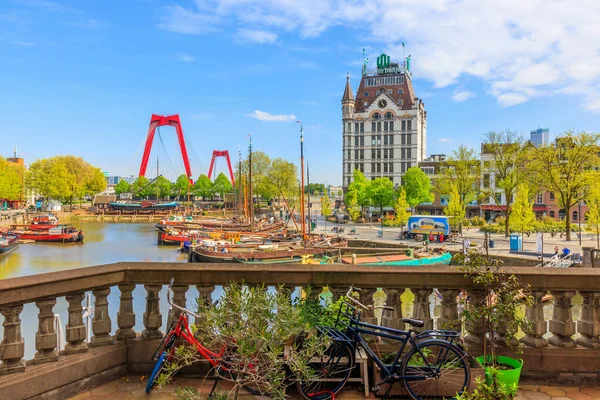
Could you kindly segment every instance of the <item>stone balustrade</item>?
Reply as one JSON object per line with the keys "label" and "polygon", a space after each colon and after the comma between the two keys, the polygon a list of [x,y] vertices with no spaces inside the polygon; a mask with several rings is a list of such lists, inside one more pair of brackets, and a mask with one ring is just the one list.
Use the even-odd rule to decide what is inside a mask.
{"label": "stone balustrade", "polygon": [[[386,267],[335,265],[283,265],[251,266],[238,264],[124,263],[113,264],[4,280],[0,281],[0,312],[4,318],[2,341],[0,345],[0,398],[9,398],[2,395],[11,392],[11,398],[28,398],[50,393],[62,396],[81,390],[83,380],[88,385],[128,372],[141,372],[151,367],[150,357],[170,322],[178,318],[178,311],[160,309],[160,290],[174,277],[173,300],[176,304],[185,306],[191,286],[197,288],[201,301],[209,301],[217,286],[236,281],[251,285],[265,284],[284,291],[311,285],[313,296],[325,289],[331,292],[334,300],[345,294],[350,284],[362,287],[361,300],[369,304],[384,290],[387,304],[395,309],[380,317],[371,312],[365,314],[365,320],[397,328],[405,328],[401,318],[409,316],[425,320],[426,328],[460,328],[457,297],[461,289],[465,289],[475,298],[482,295],[463,274],[450,267]],[[522,283],[531,286],[534,303],[525,312],[533,327],[519,339],[523,346],[524,375],[533,378],[576,383],[598,380],[600,368],[600,269],[550,269],[505,267],[507,271],[516,274]],[[65,329],[67,343],[64,351],[57,351],[53,314],[58,298],[65,296],[68,306],[68,318]],[[137,284],[145,290],[144,330],[135,332],[134,291]],[[91,292],[94,299],[94,312],[91,341],[87,342],[82,303],[86,292]],[[468,324],[465,340],[475,352],[484,340],[482,328],[476,324]],[[39,309],[37,326],[22,326],[21,315],[24,304],[33,303]],[[118,288],[120,295],[116,320],[112,321],[108,313],[110,292]],[[66,371],[58,377],[52,374],[65,365],[83,365],[94,357],[94,367],[73,369],[71,378]],[[411,315],[403,315],[403,295],[408,289],[414,296]],[[22,329],[37,330],[34,343],[24,343]],[[573,316],[573,299],[576,295],[581,299],[577,322]],[[25,346],[36,346],[33,360],[25,361]],[[432,313],[431,300],[435,290],[437,309]],[[168,313],[167,325],[163,324],[163,313]],[[108,360],[105,367],[100,367],[102,357]],[[552,295],[551,303],[543,300],[548,294]],[[111,335],[113,323],[117,329],[115,336]],[[553,312],[543,312],[551,305]],[[500,352],[513,353],[509,348]]]}

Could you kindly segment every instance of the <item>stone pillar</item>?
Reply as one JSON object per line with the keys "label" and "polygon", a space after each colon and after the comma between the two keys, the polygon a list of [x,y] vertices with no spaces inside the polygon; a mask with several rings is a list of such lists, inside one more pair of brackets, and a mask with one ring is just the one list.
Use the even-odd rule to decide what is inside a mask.
{"label": "stone pillar", "polygon": [[35,342],[37,352],[35,354],[34,359],[36,364],[57,361],[58,359],[58,354],[56,350],[57,342],[57,335],[54,326],[54,317],[53,308],[56,303],[56,299],[46,299],[35,302],[39,310],[38,317],[38,329]]}
{"label": "stone pillar", "polygon": [[[486,332],[484,332],[484,320],[480,318],[480,319],[465,322],[465,326],[467,333],[465,336],[465,343],[471,347],[476,349],[481,347],[483,343],[483,338]],[[484,292],[480,291],[474,290],[470,292],[470,302],[476,306],[480,306],[485,300]],[[468,309],[469,304],[465,305]]]}
{"label": "stone pillar", "polygon": [[576,340],[577,344],[594,349],[600,349],[600,292],[581,291],[580,294],[583,297],[582,312],[581,318],[578,322],[578,330],[581,335],[581,337]]}
{"label": "stone pillar", "polygon": [[429,298],[432,292],[432,289],[414,289],[413,291],[415,295],[414,305],[413,312],[413,318],[425,321],[424,322],[424,327],[419,329],[425,330],[429,330],[433,329],[433,319],[430,312],[430,305]]}
{"label": "stone pillar", "polygon": [[117,322],[118,328],[116,332],[116,336],[118,340],[132,339],[136,337],[136,334],[134,330],[135,322],[135,314],[133,308],[133,301],[132,292],[135,288],[135,285],[131,284],[118,285],[121,292],[119,310],[117,314]]}
{"label": "stone pillar", "polygon": [[[373,296],[377,290],[376,288],[365,288],[360,292],[360,300],[364,305],[369,306],[374,304]],[[373,309],[367,310],[361,310],[362,314],[361,321],[371,324],[378,324],[377,318]]]}
{"label": "stone pillar", "polygon": [[143,321],[145,328],[142,333],[143,338],[146,339],[162,338],[163,334],[159,331],[162,324],[162,315],[160,312],[159,297],[159,293],[162,288],[162,285],[143,285],[147,292],[146,301],[146,310],[143,315]]}
{"label": "stone pillar", "polygon": [[341,298],[339,297],[345,296],[349,288],[345,287],[331,287],[330,285],[329,289],[332,294],[332,302],[336,302]]}
{"label": "stone pillar", "polygon": [[[215,285],[201,286],[196,286],[199,293],[198,303],[207,306],[212,303],[212,294],[215,288]],[[197,334],[201,334],[203,327],[203,323],[206,317],[201,316],[201,318],[196,318],[194,322],[197,328]]]}
{"label": "stone pillar", "polygon": [[548,342],[543,336],[547,331],[547,323],[544,317],[544,314],[542,298],[546,295],[546,291],[538,290],[533,290],[531,294],[533,298],[533,305],[526,308],[526,317],[529,322],[530,320],[530,328],[529,332],[524,332],[527,334],[520,340],[525,344],[534,348],[548,347]]}
{"label": "stone pillar", "polygon": [[384,310],[381,323],[384,326],[396,329],[405,329],[405,324],[402,320],[402,310],[401,295],[405,289],[384,289],[387,296],[386,302],[386,306],[393,307],[395,311],[386,311]]}
{"label": "stone pillar", "polygon": [[277,292],[278,293],[282,295],[288,296],[291,302],[291,296],[295,289],[295,287],[284,285],[276,285],[275,288]]}
{"label": "stone pillar", "polygon": [[583,253],[582,258],[582,262],[581,267],[586,268],[590,268],[594,267],[593,262],[593,247],[583,247],[582,250]]}
{"label": "stone pillar", "polygon": [[550,324],[550,330],[553,335],[549,340],[549,343],[564,348],[571,348],[577,346],[571,336],[576,332],[575,323],[572,318],[572,305],[571,301],[576,292],[574,291],[556,291],[552,293],[555,299],[553,315]]}
{"label": "stone pillar", "polygon": [[442,297],[441,311],[439,323],[439,329],[446,330],[453,330],[460,331],[461,327],[461,322],[458,313],[458,308],[457,299],[458,291],[454,289],[438,289]]}
{"label": "stone pillar", "polygon": [[114,344],[114,338],[110,335],[111,329],[111,322],[108,311],[108,302],[107,298],[110,293],[110,288],[102,288],[98,289],[94,289],[92,293],[94,297],[94,314],[92,324],[92,329],[93,335],[91,339],[90,346],[99,346]]}
{"label": "stone pillar", "polygon": [[[184,308],[186,307],[186,293],[190,287],[187,285],[174,285],[172,288],[173,292],[173,296],[172,300],[174,304]],[[167,324],[167,329],[169,329],[173,321],[177,321],[182,313],[183,312],[175,308],[171,308],[169,314]],[[198,311],[196,310],[192,310],[193,312]]]}
{"label": "stone pillar", "polygon": [[25,371],[26,362],[24,358],[24,341],[21,335],[21,323],[20,314],[23,309],[23,305],[18,305],[1,309],[0,312],[4,318],[3,326],[4,330],[3,339],[0,345],[1,352],[0,357],[1,361],[0,366],[0,375]]}
{"label": "stone pillar", "polygon": [[66,326],[66,340],[65,353],[68,354],[82,353],[87,351],[87,346],[85,342],[86,338],[86,328],[83,322],[83,313],[82,315],[83,308],[81,304],[84,298],[84,293],[76,293],[78,294],[67,295],[66,299],[69,305],[68,308],[68,323]]}

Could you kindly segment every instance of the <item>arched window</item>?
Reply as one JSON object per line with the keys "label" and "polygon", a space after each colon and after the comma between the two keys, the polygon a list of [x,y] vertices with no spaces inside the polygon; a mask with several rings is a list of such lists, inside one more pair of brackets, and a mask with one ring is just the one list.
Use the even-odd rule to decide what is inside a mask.
{"label": "arched window", "polygon": [[379,120],[381,119],[381,115],[379,113],[375,113],[374,115],[373,113],[372,119],[375,120]]}
{"label": "arched window", "polygon": [[560,220],[564,220],[566,214],[564,209],[560,209],[558,212],[558,216]]}
{"label": "arched window", "polygon": [[577,211],[573,211],[572,214],[572,221],[578,221],[578,213]]}
{"label": "arched window", "polygon": [[391,119],[393,118],[393,114],[390,112],[386,112],[385,117],[385,119]]}
{"label": "arched window", "polygon": [[549,214],[551,218],[555,218],[555,212],[551,210],[549,213]]}

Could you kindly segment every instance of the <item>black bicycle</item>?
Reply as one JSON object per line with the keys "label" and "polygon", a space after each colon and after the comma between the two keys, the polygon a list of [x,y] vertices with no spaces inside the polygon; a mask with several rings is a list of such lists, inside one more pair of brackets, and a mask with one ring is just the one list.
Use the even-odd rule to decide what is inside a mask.
{"label": "black bicycle", "polygon": [[[360,291],[360,289],[350,287],[337,318],[336,327],[319,327],[320,332],[329,336],[332,344],[324,354],[310,360],[309,365],[312,370],[311,378],[298,382],[298,389],[305,399],[320,400],[330,399],[342,389],[347,382],[355,366],[355,356],[357,348],[362,348],[372,359],[380,370],[380,380],[372,388],[376,395],[388,398],[395,383],[402,382],[408,394],[415,400],[428,399],[451,399],[467,390],[470,379],[470,371],[466,352],[456,343],[459,336],[458,332],[446,330],[430,330],[419,333],[412,329],[424,327],[424,321],[404,318],[401,320],[412,327],[406,331],[367,323],[360,321],[362,310],[382,309],[384,311],[394,309],[386,306],[366,306],[352,296],[353,290]],[[397,342],[399,347],[390,363],[382,361],[361,335],[373,335],[376,344],[380,337],[391,343]],[[383,394],[379,393],[381,386],[385,388]]]}

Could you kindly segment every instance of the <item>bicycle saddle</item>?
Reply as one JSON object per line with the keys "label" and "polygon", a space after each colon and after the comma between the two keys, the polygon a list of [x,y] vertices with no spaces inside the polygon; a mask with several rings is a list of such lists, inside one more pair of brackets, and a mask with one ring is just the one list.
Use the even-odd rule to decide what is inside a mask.
{"label": "bicycle saddle", "polygon": [[414,327],[423,327],[424,325],[424,321],[415,319],[406,318],[402,318],[402,321],[409,324]]}

